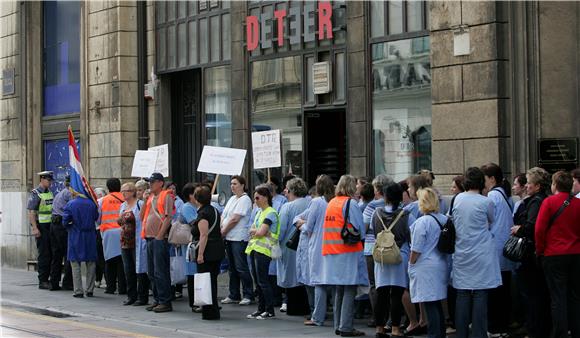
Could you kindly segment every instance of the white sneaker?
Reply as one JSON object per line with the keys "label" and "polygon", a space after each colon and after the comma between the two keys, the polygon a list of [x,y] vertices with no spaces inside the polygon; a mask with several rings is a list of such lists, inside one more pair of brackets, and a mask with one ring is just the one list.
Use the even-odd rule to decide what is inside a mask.
{"label": "white sneaker", "polygon": [[264,320],[266,319],[275,317],[275,315],[274,313],[270,313],[266,311],[256,317],[257,320]]}
{"label": "white sneaker", "polygon": [[243,298],[239,303],[239,305],[248,305],[252,304],[252,301],[251,300],[247,298]]}
{"label": "white sneaker", "polygon": [[281,312],[286,312],[287,310],[287,304],[285,303],[283,303],[279,310]]}
{"label": "white sneaker", "polygon": [[240,302],[235,300],[234,300],[228,297],[224,298],[226,299],[221,300],[221,304],[235,304]]}

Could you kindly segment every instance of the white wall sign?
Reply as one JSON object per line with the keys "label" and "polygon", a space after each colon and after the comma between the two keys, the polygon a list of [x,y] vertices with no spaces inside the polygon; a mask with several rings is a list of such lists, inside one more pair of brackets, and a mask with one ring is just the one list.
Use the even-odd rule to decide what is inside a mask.
{"label": "white wall sign", "polygon": [[252,132],[252,139],[253,159],[254,169],[271,168],[281,167],[280,130],[268,130],[270,131],[256,132]]}
{"label": "white wall sign", "polygon": [[323,62],[314,63],[312,66],[313,90],[314,94],[324,94],[329,93],[332,89],[332,82],[331,69],[330,62],[327,61]]}
{"label": "white wall sign", "polygon": [[462,56],[470,54],[470,36],[468,28],[461,28],[461,29],[453,32],[454,38],[454,42],[453,46],[454,50],[454,56]]}
{"label": "white wall sign", "polygon": [[168,144],[162,145],[148,148],[149,151],[153,151],[157,152],[157,158],[155,168],[155,172],[159,172],[165,177],[169,177],[169,158]]}
{"label": "white wall sign", "polygon": [[135,153],[131,175],[133,177],[149,177],[155,170],[158,154],[156,151],[137,150]]}
{"label": "white wall sign", "polygon": [[246,154],[246,150],[242,149],[208,146],[204,146],[197,170],[198,171],[208,173],[228,175],[239,175],[241,174]]}

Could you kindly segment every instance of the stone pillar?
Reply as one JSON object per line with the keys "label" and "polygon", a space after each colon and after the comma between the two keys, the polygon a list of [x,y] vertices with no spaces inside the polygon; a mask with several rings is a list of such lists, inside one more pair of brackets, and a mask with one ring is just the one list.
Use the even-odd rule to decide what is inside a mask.
{"label": "stone pillar", "polygon": [[104,186],[107,179],[113,177],[129,179],[134,153],[138,146],[138,97],[143,94],[143,89],[138,87],[137,64],[137,26],[135,1],[110,2],[106,1],[92,1],[87,3],[88,37],[87,59],[88,63],[87,90],[89,112],[88,117],[89,161],[91,185]]}
{"label": "stone pillar", "polygon": [[[506,41],[507,23],[504,17],[504,5],[500,2],[485,2],[459,1],[457,2],[429,2],[429,16],[430,22],[432,85],[432,124],[433,140],[432,163],[437,179],[434,183],[445,191],[451,184],[451,178],[472,166],[480,166],[488,162],[498,163],[506,173],[510,173],[509,152],[509,102],[507,69],[508,63]],[[460,25],[467,25],[470,36],[470,54],[465,56],[453,56],[454,29]]]}
{"label": "stone pillar", "polygon": [[367,36],[366,32],[367,22],[365,14],[365,9],[366,3],[361,1],[352,1],[347,3],[346,9],[347,17],[347,58],[348,94],[347,123],[348,163],[347,173],[358,176],[371,174],[370,161],[369,155],[372,151],[369,141],[368,133],[372,133],[372,129],[369,110],[366,89],[368,81],[367,75],[366,62],[369,58],[367,47]]}

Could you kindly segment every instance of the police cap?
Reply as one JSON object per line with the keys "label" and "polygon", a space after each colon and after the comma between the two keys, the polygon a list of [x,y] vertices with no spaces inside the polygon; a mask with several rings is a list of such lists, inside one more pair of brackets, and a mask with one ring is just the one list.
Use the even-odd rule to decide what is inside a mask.
{"label": "police cap", "polygon": [[53,180],[53,172],[51,171],[43,171],[36,174],[42,179],[46,179]]}

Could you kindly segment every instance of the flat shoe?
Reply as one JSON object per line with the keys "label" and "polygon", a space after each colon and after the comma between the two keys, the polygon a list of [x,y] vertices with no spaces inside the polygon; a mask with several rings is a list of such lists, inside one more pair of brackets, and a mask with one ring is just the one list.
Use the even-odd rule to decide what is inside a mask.
{"label": "flat shoe", "polygon": [[304,320],[304,325],[307,326],[318,326],[314,321],[310,320],[306,320],[305,322]]}
{"label": "flat shoe", "polygon": [[133,304],[133,306],[140,306],[147,305],[148,303],[148,302],[137,300],[139,301],[135,301]]}
{"label": "flat shoe", "polygon": [[420,326],[416,326],[414,329],[410,330],[406,330],[404,331],[404,335],[409,336],[417,336],[426,333],[426,326],[422,327]]}
{"label": "flat shoe", "polygon": [[73,297],[78,298],[84,298],[84,295],[82,294],[73,294]]}
{"label": "flat shoe", "polygon": [[354,330],[350,332],[342,332],[340,333],[341,337],[353,337],[364,336],[365,334],[364,332],[360,331],[359,331],[355,329],[356,330]]}

